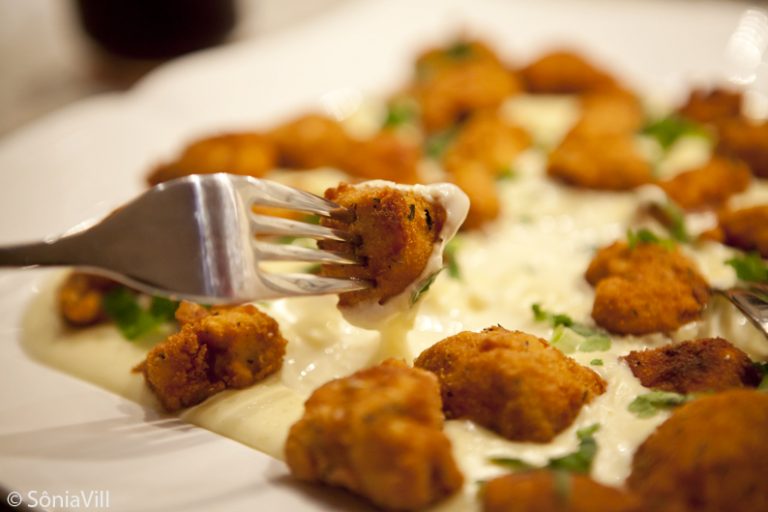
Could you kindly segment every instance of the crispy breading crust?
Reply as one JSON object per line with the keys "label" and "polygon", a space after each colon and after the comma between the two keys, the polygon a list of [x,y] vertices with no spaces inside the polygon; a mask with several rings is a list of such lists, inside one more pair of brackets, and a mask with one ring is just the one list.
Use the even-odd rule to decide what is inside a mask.
{"label": "crispy breading crust", "polygon": [[719,215],[719,227],[722,233],[722,239],[725,244],[749,251],[754,250],[758,251],[764,258],[768,258],[768,205],[762,205],[731,211],[722,211]]}
{"label": "crispy breading crust", "polygon": [[606,384],[603,379],[589,368],[583,367],[540,338],[518,331],[509,331],[501,327],[491,327],[479,333],[465,331],[441,341],[424,351],[415,361],[415,366],[435,373],[440,381],[445,413],[447,418],[468,418],[512,440],[545,443],[571,424],[583,405],[604,392]]}
{"label": "crispy breading crust", "polygon": [[346,153],[350,148],[352,141],[338,122],[322,115],[316,114],[308,114],[299,117],[275,128],[269,134],[269,138],[276,145],[279,164],[284,167],[298,169],[312,169],[325,166],[339,166]]}
{"label": "crispy breading crust", "polygon": [[765,433],[768,429],[768,394],[753,390],[731,390],[698,399],[679,408],[637,449],[632,462],[632,472],[627,481],[628,486],[642,497],[645,510],[664,512],[710,512],[730,510],[749,511],[768,510],[768,444],[765,440]]}
{"label": "crispy breading crust", "polygon": [[595,298],[591,315],[598,325],[614,333],[642,335],[657,332],[670,332],[699,317],[709,299],[709,287],[693,263],[675,248],[671,249],[657,244],[642,244],[631,249],[626,242],[620,241],[599,250],[588,267],[585,276],[588,282],[595,287]]}
{"label": "crispy breading crust", "polygon": [[583,57],[573,52],[564,50],[565,51],[554,51],[543,55],[520,70],[520,75],[523,81],[526,91],[533,93],[556,94],[574,94],[610,90],[618,88],[615,80],[606,72],[597,68]]}
{"label": "crispy breading crust", "polygon": [[683,116],[700,123],[716,123],[722,120],[740,116],[742,108],[742,96],[741,92],[719,88],[713,88],[708,90],[702,89],[697,89],[691,90],[686,103],[679,108],[678,112]]}
{"label": "crispy breading crust", "polygon": [[742,118],[733,118],[718,123],[718,142],[716,152],[742,160],[748,165],[755,176],[768,178],[768,121],[757,122]]}
{"label": "crispy breading crust", "polygon": [[231,307],[214,307],[209,312],[198,306],[186,304],[177,316],[182,324],[180,331],[171,335],[148,353],[146,359],[136,370],[142,372],[149,386],[166,409],[171,412],[200,403],[208,397],[226,388],[244,388],[281,369],[286,343],[275,320],[251,305]]}
{"label": "crispy breading crust", "polygon": [[547,470],[539,470],[530,472],[510,474],[495,478],[486,483],[482,493],[483,512],[594,512],[598,510],[602,512],[641,512],[640,500],[631,493],[624,490],[603,485],[584,475],[565,473],[558,474]]}
{"label": "crispy breading crust", "polygon": [[405,140],[392,131],[387,130],[380,132],[370,139],[350,143],[349,149],[342,158],[340,166],[348,174],[365,179],[383,179],[401,183],[413,184],[419,182],[418,167],[422,157],[421,147]]}
{"label": "crispy breading crust", "polygon": [[704,165],[683,172],[670,179],[660,182],[659,185],[674,202],[685,210],[692,210],[720,207],[731,196],[747,189],[751,182],[751,174],[749,168],[741,161],[716,156]]}
{"label": "crispy breading crust", "polygon": [[254,133],[233,133],[209,137],[196,141],[188,145],[177,159],[168,163],[157,166],[147,178],[148,184],[153,185],[173,179],[193,174],[205,174],[222,172],[257,177],[261,177],[274,167],[276,160],[276,153],[272,142],[262,134]]}
{"label": "crispy breading crust", "polygon": [[382,304],[403,291],[421,275],[438,240],[446,218],[446,213],[442,206],[429,203],[425,198],[410,191],[402,191],[391,187],[353,186],[342,183],[337,187],[326,190],[325,197],[346,208],[349,213],[343,218],[322,218],[322,224],[334,228],[343,229],[352,235],[352,240],[345,242],[323,241],[318,243],[320,248],[337,252],[360,262],[360,265],[322,265],[321,274],[326,276],[362,279],[373,283],[372,287],[364,290],[339,294],[339,305],[345,307],[372,301]]}
{"label": "crispy breading crust", "polygon": [[761,377],[748,355],[723,338],[708,338],[692,340],[657,348],[631,352],[622,358],[628,365],[633,373],[645,387],[683,393],[721,391],[732,388],[755,387],[760,383]]}
{"label": "crispy breading crust", "polygon": [[381,508],[392,510],[420,510],[456,492],[464,481],[452,456],[450,442],[442,431],[443,422],[438,384],[433,374],[406,366],[402,361],[388,360],[382,364],[330,382],[317,389],[306,402],[304,416],[291,427],[285,447],[286,462],[294,476],[300,479],[340,486],[365,497]]}
{"label": "crispy breading crust", "polygon": [[103,308],[103,302],[104,296],[119,284],[107,278],[79,272],[71,272],[58,289],[58,299],[59,311],[63,319],[72,326],[82,327],[95,324],[103,321],[107,318]]}

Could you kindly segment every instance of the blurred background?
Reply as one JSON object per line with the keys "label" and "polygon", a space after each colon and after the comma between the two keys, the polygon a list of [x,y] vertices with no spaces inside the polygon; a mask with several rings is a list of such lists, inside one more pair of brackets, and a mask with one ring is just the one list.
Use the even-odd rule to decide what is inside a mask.
{"label": "blurred background", "polygon": [[[66,104],[97,93],[125,90],[154,68],[176,55],[202,47],[258,38],[287,29],[354,0],[168,0],[163,2],[149,0],[0,0],[0,137]],[[164,17],[174,16],[183,17],[178,33],[155,30],[144,22],[143,38],[128,40],[120,36],[119,27],[129,27],[134,16],[152,10],[160,26]]]}

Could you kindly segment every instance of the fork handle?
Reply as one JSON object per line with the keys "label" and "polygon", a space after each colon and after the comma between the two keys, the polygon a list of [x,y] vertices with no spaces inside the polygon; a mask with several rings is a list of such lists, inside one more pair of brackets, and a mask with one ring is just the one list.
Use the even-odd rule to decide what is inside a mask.
{"label": "fork handle", "polygon": [[0,247],[0,267],[58,266],[81,265],[93,265],[94,261],[90,261],[87,240],[77,234],[49,241]]}

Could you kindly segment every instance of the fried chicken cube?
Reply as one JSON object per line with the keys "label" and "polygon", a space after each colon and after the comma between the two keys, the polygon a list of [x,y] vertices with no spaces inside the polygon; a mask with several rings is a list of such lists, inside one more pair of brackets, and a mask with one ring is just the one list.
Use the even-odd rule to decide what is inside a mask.
{"label": "fried chicken cube", "polygon": [[370,139],[350,143],[349,150],[344,156],[339,166],[348,174],[368,180],[373,179],[383,179],[401,183],[413,184],[420,181],[418,167],[422,157],[422,152],[420,147],[403,139],[394,132],[389,130],[380,132]]}
{"label": "fried chicken cube", "polygon": [[421,353],[413,365],[436,374],[440,382],[444,410],[447,418],[467,418],[511,440],[546,443],[571,424],[583,406],[605,391],[606,383],[600,376],[590,369],[580,365],[540,338],[518,331],[509,331],[499,326],[486,329],[479,333],[466,331],[444,339]]}
{"label": "fried chicken cube", "polygon": [[462,161],[453,165],[448,179],[457,186],[470,198],[470,208],[466,219],[461,229],[470,230],[477,229],[499,217],[501,207],[496,184],[496,178],[488,172],[482,164],[474,161]]}
{"label": "fried chicken cube", "polygon": [[340,165],[350,148],[352,141],[343,128],[338,122],[325,116],[317,114],[308,114],[292,120],[272,130],[268,135],[277,148],[278,161],[281,166],[294,169],[311,169],[327,166],[334,167]]}
{"label": "fried chicken cube", "polygon": [[431,373],[409,367],[402,362],[390,359],[379,365],[327,383],[315,390],[306,402],[304,416],[291,427],[285,446],[286,463],[294,476],[302,480],[340,486],[366,498],[377,506],[387,510],[420,510],[453,494],[462,486],[463,478],[452,456],[450,441],[442,431],[443,419],[437,380]]}
{"label": "fried chicken cube", "polygon": [[722,233],[723,242],[728,245],[749,251],[754,250],[758,251],[764,258],[768,258],[768,205],[760,205],[741,209],[721,211],[719,215],[719,227]]}
{"label": "fried chicken cube", "polygon": [[711,89],[697,89],[691,90],[688,98],[685,104],[678,109],[678,113],[687,118],[700,123],[716,123],[722,120],[741,116],[742,107],[742,94],[738,91],[716,87]]}
{"label": "fried chicken cube", "polygon": [[318,242],[319,248],[339,253],[361,264],[355,265],[341,265],[329,264],[321,266],[321,274],[330,277],[362,279],[372,283],[371,288],[339,294],[339,307],[348,307],[367,302],[377,302],[381,305],[402,292],[422,274],[432,253],[435,244],[439,239],[446,217],[446,212],[441,205],[431,203],[424,197],[414,191],[397,189],[386,185],[364,185],[354,186],[343,183],[337,187],[326,190],[325,197],[345,208],[347,212],[343,218],[322,218],[321,223],[326,226],[343,230],[351,234],[351,240],[341,242],[325,240]]}
{"label": "fried chicken cube", "polygon": [[182,325],[178,332],[171,335],[151,350],[142,364],[136,368],[144,374],[148,385],[158,398],[165,409],[171,412],[200,403],[207,398],[227,388],[244,388],[264,379],[281,368],[285,349],[286,341],[281,335],[277,322],[269,316],[251,305],[231,307],[215,307],[208,311],[200,306],[186,305],[177,315]]}
{"label": "fried chicken cube", "polygon": [[736,389],[700,398],[679,408],[643,442],[634,455],[631,473],[627,481],[629,488],[640,495],[646,510],[662,512],[710,512],[730,510],[749,511],[768,510],[768,482],[765,478],[768,468],[768,445],[765,441],[765,433],[768,428],[768,394],[754,390]]}
{"label": "fried chicken cube", "polygon": [[689,322],[699,318],[709,299],[709,287],[694,264],[676,248],[668,248],[659,244],[641,243],[632,248],[625,242],[617,242],[599,250],[587,269],[585,276],[588,282],[595,287],[595,298],[591,315],[597,324],[613,333],[641,335],[657,332],[670,332]]}
{"label": "fried chicken cube", "polygon": [[659,186],[665,191],[668,197],[685,210],[693,210],[711,208],[717,208],[723,205],[729,197],[745,190],[749,187],[751,180],[751,174],[749,168],[741,161],[716,156],[704,165],[683,172],[667,180],[660,182]]}
{"label": "fried chicken cube", "polygon": [[734,118],[718,123],[718,142],[716,152],[743,160],[748,165],[755,176],[768,178],[768,121],[757,122],[742,118]]}
{"label": "fried chicken cube", "polygon": [[520,92],[521,86],[518,78],[503,65],[498,57],[483,43],[476,41],[459,41],[446,48],[437,49],[426,53],[417,60],[417,75],[414,87],[414,93],[420,105],[422,123],[427,131],[431,133],[446,129],[469,116],[474,111],[486,109],[495,109],[510,95]]}
{"label": "fried chicken cube", "polygon": [[616,81],[606,72],[598,68],[583,57],[571,51],[564,50],[550,52],[540,57],[523,68],[520,72],[526,91],[533,93],[554,94],[578,94],[590,92],[611,90],[619,88]]}
{"label": "fried chicken cube", "polygon": [[628,365],[633,373],[645,387],[681,393],[720,391],[733,388],[748,387],[755,387],[760,383],[761,375],[750,359],[748,355],[723,338],[707,338],[686,341],[657,348],[631,352],[622,358]]}
{"label": "fried chicken cube", "polygon": [[640,501],[636,496],[622,489],[607,486],[596,482],[587,476],[578,474],[560,473],[544,470],[537,470],[529,472],[509,474],[495,478],[486,483],[482,492],[483,512],[594,512],[598,509],[602,512],[641,512]]}
{"label": "fried chicken cube", "polygon": [[634,94],[620,90],[583,94],[580,99],[581,107],[581,116],[572,129],[571,134],[583,137],[592,137],[610,134],[618,134],[632,135],[642,127],[645,119],[645,114],[641,103]]}
{"label": "fried chicken cube", "polygon": [[257,177],[262,177],[273,168],[276,162],[276,154],[274,146],[268,138],[258,133],[234,133],[215,136],[198,140],[187,146],[176,160],[157,166],[147,178],[148,184],[153,185],[173,179],[193,174],[206,174],[222,172]]}
{"label": "fried chicken cube", "polygon": [[628,134],[606,134],[598,136],[582,136],[572,131],[549,156],[547,171],[548,175],[568,185],[585,188],[601,190],[628,190],[651,182],[653,178],[652,167],[636,149],[632,135]]}
{"label": "fried chicken cube", "polygon": [[119,284],[107,278],[80,272],[71,272],[58,289],[58,301],[59,311],[63,319],[70,325],[81,327],[95,324],[107,319],[103,306],[103,301],[106,294]]}

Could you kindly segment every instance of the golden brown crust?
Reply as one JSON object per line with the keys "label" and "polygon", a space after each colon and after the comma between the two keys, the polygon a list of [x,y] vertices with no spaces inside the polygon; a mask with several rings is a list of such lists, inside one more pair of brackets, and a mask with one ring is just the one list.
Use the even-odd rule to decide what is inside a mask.
{"label": "golden brown crust", "polygon": [[460,188],[468,197],[470,201],[470,209],[461,228],[465,230],[478,229],[497,218],[500,213],[501,206],[496,185],[496,178],[487,171],[482,164],[471,161],[465,161],[458,165],[454,166],[449,177],[450,181]]}
{"label": "golden brown crust", "polygon": [[196,141],[187,146],[176,160],[156,167],[147,178],[148,184],[153,185],[173,179],[193,174],[207,174],[221,172],[257,177],[261,177],[274,167],[276,159],[275,148],[266,136],[256,133],[235,133],[220,135],[206,138]]}
{"label": "golden brown crust", "polygon": [[633,373],[645,387],[681,393],[721,391],[726,389],[757,386],[761,379],[760,373],[746,354],[721,337],[691,340],[658,348],[631,352],[622,358],[628,365]]}
{"label": "golden brown crust", "polygon": [[722,211],[719,216],[719,225],[722,235],[723,242],[728,245],[749,251],[757,250],[764,258],[768,258],[768,205],[762,205],[731,211]]}
{"label": "golden brown crust", "polygon": [[419,182],[418,166],[422,157],[421,147],[404,140],[394,132],[389,130],[380,132],[370,139],[351,143],[340,164],[341,168],[350,175],[366,179],[383,179],[401,183],[413,184]]}
{"label": "golden brown crust", "polygon": [[285,447],[286,462],[294,476],[300,479],[340,486],[365,497],[381,508],[392,510],[420,510],[454,493],[461,487],[463,480],[451,453],[451,443],[442,431],[443,421],[437,381],[431,373],[408,367],[400,361],[389,360],[379,365],[330,382],[318,388],[306,402],[304,416],[291,427]]}
{"label": "golden brown crust", "polygon": [[674,202],[685,210],[693,210],[709,208],[718,208],[731,196],[747,189],[751,181],[751,174],[749,169],[743,162],[716,156],[702,166],[683,172],[668,180],[663,181],[658,184]]}
{"label": "golden brown crust", "polygon": [[208,312],[199,307],[185,306],[178,316],[183,325],[180,331],[170,336],[151,350],[144,361],[137,369],[143,372],[148,385],[168,411],[173,411],[199,403],[208,397],[226,388],[243,388],[263,379],[281,368],[286,343],[275,320],[251,305],[228,307],[214,307]]}
{"label": "golden brown crust", "polygon": [[627,481],[628,486],[642,497],[646,510],[665,512],[711,512],[729,510],[768,510],[768,481],[764,478],[768,471],[768,445],[765,441],[765,433],[768,429],[768,394],[753,390],[731,390],[695,400],[677,409],[636,451],[632,464],[632,472]]}
{"label": "golden brown crust", "polygon": [[597,324],[614,333],[642,335],[657,332],[670,332],[691,321],[699,318],[709,298],[709,288],[704,278],[700,275],[693,262],[679,252],[678,248],[669,248],[656,244],[640,244],[631,249],[626,242],[616,242],[599,250],[590,264],[585,274],[586,280],[596,288],[592,316]]}
{"label": "golden brown crust", "polygon": [[642,127],[645,119],[645,114],[639,99],[633,94],[627,91],[616,89],[585,94],[581,96],[581,116],[577,122],[571,130],[571,136],[577,135],[581,137],[592,137],[610,134],[619,134],[632,135]]}
{"label": "golden brown crust", "polygon": [[372,282],[372,287],[364,290],[339,294],[339,305],[345,307],[372,301],[382,304],[402,292],[421,275],[440,236],[445,220],[446,212],[442,206],[429,203],[425,198],[411,191],[402,191],[389,187],[353,186],[342,183],[338,187],[327,190],[324,196],[350,211],[343,219],[322,219],[323,225],[344,230],[352,235],[352,240],[345,242],[319,241],[320,248],[337,252],[361,263],[360,265],[324,265],[321,270],[323,276],[363,279]]}
{"label": "golden brown crust", "polygon": [[[602,512],[641,512],[640,500],[631,493],[621,489],[605,486],[583,475],[538,470],[530,472],[504,475],[490,480],[483,489],[482,502],[484,512],[594,512],[598,510]],[[557,480],[564,479],[563,483]]]}
{"label": "golden brown crust", "polygon": [[583,57],[571,51],[564,50],[547,53],[529,64],[519,72],[527,91],[533,93],[556,94],[576,94],[599,91],[612,90],[618,87],[614,79],[606,72],[597,68]]}
{"label": "golden brown crust", "polygon": [[79,272],[71,272],[58,289],[58,299],[59,311],[63,319],[72,326],[82,327],[95,324],[106,320],[106,314],[103,308],[103,300],[105,295],[119,284],[107,278]]}
{"label": "golden brown crust", "polygon": [[440,381],[444,409],[448,418],[468,418],[512,440],[546,443],[571,424],[583,405],[604,392],[606,384],[601,377],[591,370],[581,366],[541,339],[519,331],[509,331],[500,327],[492,327],[479,333],[463,332],[445,339],[426,350],[415,360],[415,366],[434,372]]}
{"label": "golden brown crust", "polygon": [[677,111],[683,116],[700,123],[716,123],[722,120],[740,116],[742,108],[742,96],[741,92],[720,88],[706,89],[695,89],[691,91],[686,103]]}
{"label": "golden brown crust", "polygon": [[718,143],[716,149],[718,153],[743,160],[750,168],[753,174],[760,177],[768,178],[768,121],[757,122],[742,118],[733,118],[718,123]]}
{"label": "golden brown crust", "polygon": [[311,169],[327,166],[339,166],[351,144],[351,140],[339,123],[325,116],[317,114],[306,114],[277,127],[269,133],[269,137],[276,146],[279,164],[284,167],[294,169]]}

